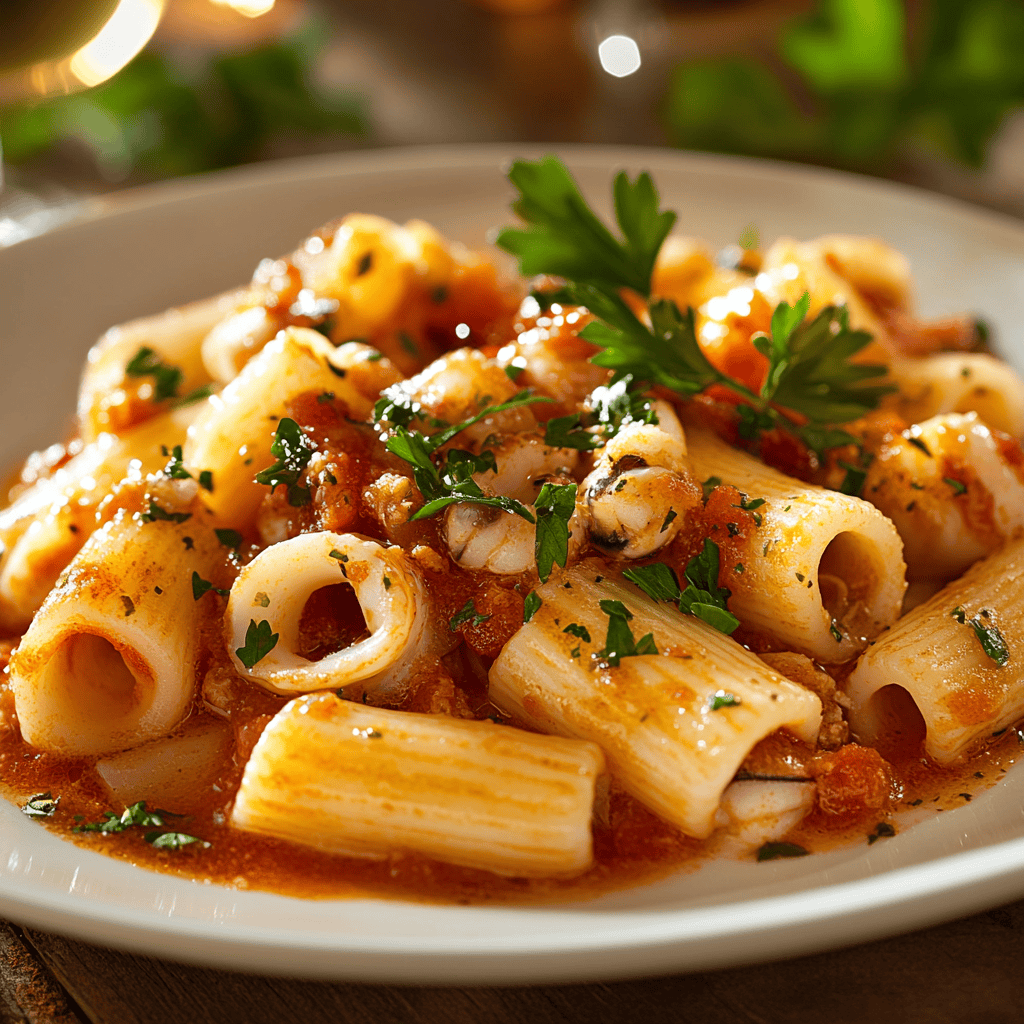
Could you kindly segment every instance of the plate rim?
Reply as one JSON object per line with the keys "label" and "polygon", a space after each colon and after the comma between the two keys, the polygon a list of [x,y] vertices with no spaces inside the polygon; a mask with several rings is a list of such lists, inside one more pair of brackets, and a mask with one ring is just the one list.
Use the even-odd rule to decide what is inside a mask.
{"label": "plate rim", "polygon": [[[0,912],[15,921],[95,942],[172,959],[258,973],[394,983],[497,984],[584,981],[725,967],[834,948],[914,929],[1024,896],[1024,838],[1016,838],[845,882],[696,909],[579,911],[562,904],[539,907],[446,907],[453,915],[557,913],[567,921],[579,918],[580,936],[571,948],[558,948],[534,933],[497,940],[436,936],[428,939],[308,935],[297,930],[261,927],[255,937],[250,927],[89,901],[68,903],[68,892],[18,891],[15,877],[0,875]],[[91,201],[78,217],[0,250],[4,264],[31,246],[54,244],[96,225],[197,198],[280,183],[380,172],[397,173],[442,169],[454,164],[465,170],[505,166],[511,159],[555,153],[571,164],[657,170],[668,165],[699,173],[717,171],[730,176],[838,187],[872,198],[898,199],[925,213],[941,213],[1024,243],[1024,223],[1016,217],[914,186],[840,171],[761,159],[632,146],[512,144],[461,144],[360,150],[256,164],[130,189]],[[807,936],[807,925],[827,926],[832,935]],[[251,964],[254,945],[262,950],[258,964]],[[877,912],[885,906],[896,908],[879,920]],[[756,948],[768,936],[770,952]],[[102,856],[78,847],[80,856]],[[595,927],[600,918],[615,922]]]}

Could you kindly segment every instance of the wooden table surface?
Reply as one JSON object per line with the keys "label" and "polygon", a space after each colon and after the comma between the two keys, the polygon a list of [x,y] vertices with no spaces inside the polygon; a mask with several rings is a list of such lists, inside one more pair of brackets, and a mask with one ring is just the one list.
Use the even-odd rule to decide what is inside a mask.
{"label": "wooden table surface", "polygon": [[0,921],[0,1024],[291,1024],[598,1024],[660,1024],[860,1024],[1007,1024],[1024,1020],[1024,972],[1022,968],[1024,901],[945,925],[849,949],[773,963],[691,975],[602,984],[508,988],[385,987],[257,977],[184,965],[113,951]]}

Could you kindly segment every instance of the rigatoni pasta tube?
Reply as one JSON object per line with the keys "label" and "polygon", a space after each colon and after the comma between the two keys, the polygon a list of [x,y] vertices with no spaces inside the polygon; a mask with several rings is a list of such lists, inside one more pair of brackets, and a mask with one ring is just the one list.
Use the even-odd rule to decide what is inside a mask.
{"label": "rigatoni pasta tube", "polygon": [[707,431],[695,427],[686,429],[690,460],[700,481],[713,477],[744,492],[750,500],[764,499],[757,511],[760,522],[740,560],[745,571],[730,578],[730,608],[743,624],[778,639],[787,649],[798,650],[829,664],[849,660],[874,636],[897,619],[906,587],[901,539],[893,523],[866,501],[795,480],[730,446]]}
{"label": "rigatoni pasta tube", "polygon": [[[387,547],[357,535],[320,532],[300,535],[270,546],[243,569],[232,586],[225,615],[225,635],[236,669],[270,691],[287,695],[327,688],[339,688],[361,682],[369,691],[387,683],[396,685],[427,641],[431,606],[412,559],[399,547]],[[352,586],[371,636],[314,662],[297,653],[301,615],[310,596],[323,587],[344,583]],[[248,669],[235,652],[245,646],[249,626],[265,620],[279,639],[270,652]]]}
{"label": "rigatoni pasta tube", "polygon": [[194,570],[207,579],[220,547],[196,501],[190,518],[182,523],[159,520],[145,523],[138,514],[123,510],[90,537],[44,602],[10,661],[10,680],[23,737],[35,747],[70,755],[98,755],[123,750],[168,734],[186,713],[193,698],[202,602],[194,600],[191,579]]}
{"label": "rigatoni pasta tube", "polygon": [[[722,793],[755,743],[783,726],[812,743],[820,726],[821,704],[815,695],[781,676],[740,645],[698,619],[657,604],[629,584],[609,578],[602,562],[587,562],[536,590],[542,606],[505,646],[489,672],[491,701],[523,722],[542,731],[593,741],[603,748],[614,776],[634,797],[690,835],[702,838],[711,834]],[[603,647],[609,619],[599,606],[602,600],[621,601],[632,615],[629,625],[637,639],[650,632],[660,654],[622,657],[618,667],[607,667],[596,654]]]}
{"label": "rigatoni pasta tube", "polygon": [[154,379],[151,375],[129,376],[125,369],[143,348],[151,349],[156,359],[182,374],[174,396],[184,396],[210,380],[200,356],[202,340],[215,324],[234,309],[242,293],[232,292],[172,309],[156,315],[132,321],[108,330],[90,350],[78,397],[78,415],[83,438],[88,441],[95,440],[102,431],[118,433],[141,418],[137,400],[148,401],[152,398]]}
{"label": "rigatoni pasta tube", "polygon": [[[979,742],[1024,717],[1024,541],[1017,541],[974,565],[965,575],[910,612],[863,655],[844,687],[850,700],[849,721],[861,742],[873,742],[890,727],[905,729],[909,725],[893,697],[900,688],[909,694],[924,720],[926,753],[940,763],[952,763]],[[1000,644],[1005,646],[1005,664],[1000,653]]]}
{"label": "rigatoni pasta tube", "polygon": [[287,401],[310,389],[333,393],[346,404],[353,419],[366,419],[380,390],[394,382],[399,376],[389,362],[367,346],[351,342],[336,349],[314,330],[294,327],[284,330],[249,361],[220,394],[211,397],[205,410],[192,426],[184,450],[184,461],[193,472],[212,471],[215,489],[204,496],[208,506],[222,519],[238,524],[247,521],[268,490],[254,481],[255,474],[274,463],[270,450],[278,420],[284,414]]}
{"label": "rigatoni pasta tube", "polygon": [[592,863],[591,817],[596,781],[605,764],[600,749],[591,743],[527,733],[510,726],[374,708],[340,699],[331,692],[294,699],[266,726],[246,766],[231,816],[231,825],[345,855],[381,857],[400,851],[413,851],[439,860],[513,876],[574,875]]}

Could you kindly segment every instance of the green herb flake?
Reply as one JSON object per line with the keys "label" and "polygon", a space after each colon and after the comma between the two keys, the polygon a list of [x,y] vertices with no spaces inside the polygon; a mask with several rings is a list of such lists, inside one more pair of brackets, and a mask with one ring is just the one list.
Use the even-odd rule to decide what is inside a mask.
{"label": "green herb flake", "polygon": [[265,592],[258,592],[254,598],[253,605],[265,608],[269,606],[270,602],[269,595]]}
{"label": "green herb flake", "polygon": [[204,470],[199,473],[198,480],[199,486],[205,490],[212,493],[214,489],[212,470]]}
{"label": "green herb flake", "polygon": [[529,622],[542,605],[542,600],[535,591],[531,591],[524,599],[524,624]]}
{"label": "green herb flake", "polygon": [[164,363],[161,357],[150,346],[141,346],[125,367],[126,376],[136,378],[150,376],[154,379],[153,400],[158,402],[177,397],[179,389],[184,379],[184,373],[180,368]]}
{"label": "green herb flake", "polygon": [[799,857],[808,855],[809,851],[805,848],[796,844],[785,842],[765,842],[758,850],[756,856],[757,861],[768,861],[783,858]]}
{"label": "green herb flake", "polygon": [[584,626],[576,623],[571,623],[563,629],[563,633],[569,634],[588,643],[592,642],[589,632]]}
{"label": "green herb flake", "polygon": [[214,532],[218,540],[222,545],[231,549],[238,549],[243,541],[242,534],[238,531],[233,529],[219,528],[215,528]]}
{"label": "green herb flake", "polygon": [[924,453],[927,457],[932,458],[932,454],[926,443],[920,438],[915,436],[911,436],[906,438],[909,443]]}
{"label": "green herb flake", "polygon": [[1005,666],[1010,659],[1010,651],[1005,639],[998,628],[991,620],[991,611],[983,608],[980,613],[968,620],[962,606],[957,606],[950,614],[957,622],[970,626],[978,639],[985,654],[1000,667]]}
{"label": "green herb flake", "polygon": [[703,500],[706,505],[713,490],[722,484],[721,478],[717,476],[711,476],[702,483]]}
{"label": "green herb flake", "polygon": [[164,474],[171,479],[191,479],[192,475],[185,469],[182,459],[182,445],[177,445],[169,452],[165,446],[162,446],[162,451],[165,456],[170,455],[169,461],[163,470]]}
{"label": "green herb flake", "polygon": [[336,396],[334,391],[324,391],[317,396],[317,404],[326,404],[334,401]]}
{"label": "green herb flake", "polygon": [[[169,521],[177,524],[181,524],[187,521],[192,517],[192,513],[175,512],[175,513],[168,512],[158,505],[154,500],[150,499],[147,512],[138,514],[139,521],[143,523],[150,523],[156,521]],[[186,547],[191,547],[187,543]],[[183,539],[187,541],[188,537]]]}
{"label": "green herb flake", "polygon": [[271,446],[271,453],[278,461],[268,468],[257,473],[255,478],[256,482],[270,487],[272,492],[279,485],[286,486],[288,503],[293,507],[302,507],[311,501],[311,489],[299,485],[298,480],[307,467],[315,447],[296,422],[291,418],[283,417],[276,428],[274,441]]}
{"label": "green herb flake", "polygon": [[664,533],[669,527],[675,518],[677,518],[677,512],[673,509],[670,508],[666,515],[660,528],[659,533]]}
{"label": "green herb flake", "polygon": [[60,802],[60,796],[54,797],[49,790],[32,796],[21,808],[23,813],[32,818],[44,818],[53,816]]}
{"label": "green herb flake", "polygon": [[834,620],[830,625],[830,632],[834,640],[838,643],[843,643],[843,634],[837,626]]}
{"label": "green herb flake", "polygon": [[386,591],[391,589],[392,585],[392,581],[389,576],[383,576],[383,581],[384,587]]}
{"label": "green herb flake", "polygon": [[211,844],[194,836],[179,832],[167,832],[151,831],[144,834],[144,840],[156,849],[171,850],[178,850],[194,844],[199,844],[205,848],[209,848]]}
{"label": "green herb flake", "polygon": [[229,596],[230,591],[226,589],[222,589],[215,586],[210,582],[202,578],[197,571],[193,571],[191,581],[194,600],[197,601],[208,592],[212,591],[220,595],[225,597]]}
{"label": "green herb flake", "polygon": [[509,379],[516,383],[525,371],[526,367],[515,363],[511,363],[503,367],[504,372]]}
{"label": "green herb flake", "polygon": [[634,616],[619,600],[600,600],[600,608],[609,618],[605,647],[595,653],[594,657],[605,662],[612,667],[618,667],[622,657],[650,655],[658,653],[653,636],[650,632],[636,642],[628,623]]}
{"label": "green herb flake", "polygon": [[740,706],[742,702],[740,697],[724,690],[717,690],[710,703],[710,710],[715,711],[725,708]]}
{"label": "green herb flake", "polygon": [[462,626],[467,624],[471,627],[476,627],[489,620],[492,616],[478,613],[473,599],[469,599],[449,622],[449,627],[452,632],[458,631]]}
{"label": "green herb flake", "polygon": [[896,835],[896,830],[892,824],[887,822],[879,822],[872,833],[867,836],[868,845],[874,844],[879,838],[888,837],[892,837]]}
{"label": "green herb flake", "polygon": [[952,488],[955,496],[959,496],[967,492],[967,486],[959,480],[949,477],[944,477],[943,481]]}
{"label": "green herb flake", "polygon": [[271,652],[277,644],[279,639],[279,633],[273,633],[270,624],[266,619],[257,624],[254,620],[250,620],[243,647],[236,649],[235,654],[245,667],[250,670]]}

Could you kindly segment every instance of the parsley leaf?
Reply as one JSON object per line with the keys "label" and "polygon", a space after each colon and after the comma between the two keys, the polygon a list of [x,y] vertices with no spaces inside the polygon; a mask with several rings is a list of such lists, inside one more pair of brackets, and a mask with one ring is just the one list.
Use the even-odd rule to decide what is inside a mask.
{"label": "parsley leaf", "polygon": [[568,558],[569,522],[575,510],[577,489],[575,484],[553,484],[545,481],[535,502],[536,514],[536,526],[535,549],[538,574],[542,582],[546,582],[555,563],[564,569]]}
{"label": "parsley leaf", "polygon": [[524,601],[524,624],[529,622],[542,605],[542,599],[532,590],[526,597]]}
{"label": "parsley leaf", "polygon": [[563,633],[571,635],[588,643],[592,642],[591,636],[586,627],[576,623],[571,623],[563,629]]}
{"label": "parsley leaf", "polygon": [[961,624],[967,625],[972,628],[980,643],[985,654],[1000,667],[1005,666],[1010,657],[1010,652],[1005,639],[996,625],[991,621],[991,612],[987,609],[982,609],[979,614],[968,620],[962,606],[958,606],[949,614]]}
{"label": "parsley leaf", "polygon": [[645,634],[637,643],[628,623],[634,616],[619,600],[600,600],[600,608],[609,618],[609,622],[605,646],[594,656],[605,661],[612,667],[618,667],[622,657],[638,656],[658,653],[652,633]]}
{"label": "parsley leaf", "polygon": [[224,528],[215,528],[214,532],[219,542],[224,546],[232,549],[236,549],[242,544],[243,538],[241,533],[237,530]]}
{"label": "parsley leaf", "polygon": [[194,600],[197,601],[208,592],[212,591],[222,596],[227,597],[231,591],[216,587],[211,582],[201,578],[197,571],[193,571],[191,581]]}
{"label": "parsley leaf", "polygon": [[144,834],[144,840],[155,848],[162,849],[177,850],[192,844],[199,843],[208,848],[211,844],[196,837],[179,832],[167,832],[151,831]]}
{"label": "parsley leaf", "polygon": [[456,631],[462,626],[468,623],[472,627],[476,627],[489,620],[492,615],[478,613],[473,599],[469,599],[449,622],[449,627],[452,632]]}
{"label": "parsley leaf", "polygon": [[715,711],[725,708],[740,706],[742,702],[739,696],[723,690],[718,690],[713,696],[710,705],[710,710]]}
{"label": "parsley leaf", "polygon": [[722,633],[730,636],[741,623],[728,609],[729,590],[718,586],[720,555],[718,545],[706,538],[702,551],[688,562],[684,573],[688,586],[683,590],[674,571],[662,563],[655,563],[625,570],[623,575],[656,601],[667,601],[676,603],[680,611],[697,616]]}
{"label": "parsley leaf", "polygon": [[167,448],[163,446],[162,451],[165,456],[171,456],[163,471],[166,476],[171,479],[192,479],[192,475],[185,469],[182,459],[182,445],[175,445],[169,453]]}
{"label": "parsley leaf", "polygon": [[152,347],[142,345],[125,366],[126,375],[134,378],[152,376],[154,380],[153,401],[158,402],[177,397],[179,388],[184,378],[184,372],[179,368],[165,363]]}
{"label": "parsley leaf", "polygon": [[287,489],[288,503],[294,507],[302,507],[311,501],[310,488],[299,486],[298,480],[308,464],[315,449],[314,445],[293,419],[284,416],[280,421],[275,432],[275,439],[271,446],[271,452],[278,460],[275,464],[257,473],[255,478],[256,482],[270,487],[272,492],[278,485],[284,485]]}
{"label": "parsley leaf", "polygon": [[180,512],[174,513],[168,512],[158,505],[154,500],[150,499],[147,513],[139,513],[139,521],[143,523],[149,523],[155,521],[167,521],[179,524],[186,522],[193,514]]}
{"label": "parsley leaf", "polygon": [[279,633],[272,633],[272,628],[267,620],[262,620],[258,625],[255,620],[251,620],[247,629],[244,646],[235,650],[237,657],[247,669],[251,669],[274,649],[279,639]]}
{"label": "parsley leaf", "polygon": [[528,225],[526,229],[506,228],[498,235],[497,244],[518,258],[523,275],[553,274],[576,282],[599,283],[611,289],[626,286],[647,297],[657,253],[676,220],[675,212],[658,212],[659,197],[649,173],[642,173],[632,183],[624,171],[616,177],[614,185],[615,214],[623,239],[615,238],[590,209],[563,163],[550,155],[537,162],[515,160],[508,176],[521,195],[512,207]]}
{"label": "parsley leaf", "polygon": [[805,848],[796,844],[785,842],[766,842],[758,849],[756,857],[757,861],[765,861],[783,858],[798,857],[808,855],[809,851]]}

